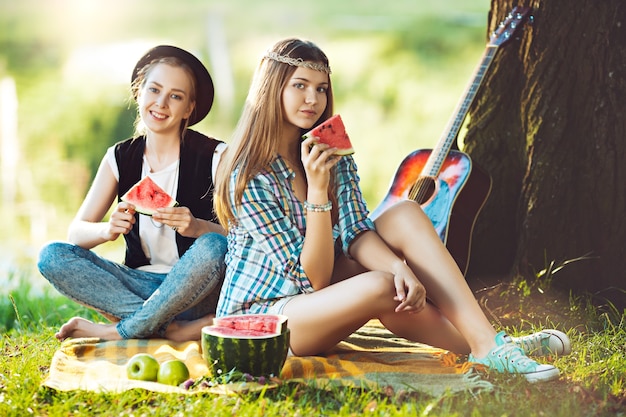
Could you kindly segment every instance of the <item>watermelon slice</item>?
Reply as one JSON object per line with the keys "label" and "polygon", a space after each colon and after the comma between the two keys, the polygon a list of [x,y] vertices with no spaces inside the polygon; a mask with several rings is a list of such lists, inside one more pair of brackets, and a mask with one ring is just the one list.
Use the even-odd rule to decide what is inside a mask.
{"label": "watermelon slice", "polygon": [[342,120],[339,114],[336,114],[302,136],[304,140],[310,137],[318,137],[319,141],[317,142],[328,144],[329,146],[339,148],[334,154],[343,156],[353,154],[354,150],[347,134]]}
{"label": "watermelon slice", "polygon": [[129,189],[127,193],[122,196],[121,200],[134,205],[137,212],[150,216],[154,214],[158,208],[171,207],[177,206],[178,204],[171,196],[154,182],[149,176],[146,176]]}

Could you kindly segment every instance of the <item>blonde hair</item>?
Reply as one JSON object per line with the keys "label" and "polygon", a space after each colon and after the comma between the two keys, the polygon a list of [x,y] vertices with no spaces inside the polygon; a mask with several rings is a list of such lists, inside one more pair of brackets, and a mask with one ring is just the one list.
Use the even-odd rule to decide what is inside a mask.
{"label": "blonde hair", "polygon": [[[163,57],[153,60],[138,71],[136,76],[131,85],[131,98],[136,104],[141,89],[143,88],[150,73],[158,64],[164,64],[183,69],[189,78],[191,86],[191,91],[189,97],[190,102],[194,104],[194,113],[195,109],[197,86],[197,81],[193,71],[184,61],[176,57]],[[139,136],[145,133],[145,127],[142,121],[139,109],[137,109],[137,114],[134,123],[135,136]],[[188,127],[189,119],[185,119],[181,122],[180,131],[181,140],[183,139]]]}
{"label": "blonde hair", "polygon": [[[270,56],[274,54],[303,62],[319,63],[328,68],[328,59],[321,49],[311,42],[298,39],[286,39],[276,43],[261,60],[255,71],[250,89],[242,113],[231,140],[220,164],[216,182],[214,201],[215,211],[220,222],[224,228],[229,229],[229,224],[235,222],[234,208],[239,205],[247,182],[272,162],[276,155],[285,120],[283,111],[282,92],[297,67],[271,58]],[[315,125],[319,125],[333,114],[333,97],[330,79],[327,91],[327,106]],[[230,174],[239,168],[235,183],[234,200],[230,201]]]}

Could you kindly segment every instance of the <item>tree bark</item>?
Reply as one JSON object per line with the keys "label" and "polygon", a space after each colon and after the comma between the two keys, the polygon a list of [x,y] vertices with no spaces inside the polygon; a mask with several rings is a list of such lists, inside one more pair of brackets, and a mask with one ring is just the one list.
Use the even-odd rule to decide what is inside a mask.
{"label": "tree bark", "polygon": [[[597,293],[621,304],[623,292],[610,293],[609,288],[625,288],[626,266],[626,79],[626,2],[619,0],[588,1],[584,0],[533,0],[529,6],[533,9],[533,23],[525,26],[519,41],[513,40],[500,49],[469,112],[470,120],[464,142],[466,152],[494,178],[492,192],[479,218],[475,229],[470,269],[470,275],[510,272],[523,275],[536,274],[552,262],[568,265],[553,275],[553,283],[563,287]],[[515,5],[510,0],[492,0],[489,22],[492,30]]]}

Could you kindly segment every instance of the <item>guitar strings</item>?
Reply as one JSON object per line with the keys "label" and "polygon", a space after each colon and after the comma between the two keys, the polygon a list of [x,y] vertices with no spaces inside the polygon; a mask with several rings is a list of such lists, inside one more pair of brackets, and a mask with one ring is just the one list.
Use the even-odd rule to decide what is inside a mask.
{"label": "guitar strings", "polygon": [[431,182],[434,187],[434,179],[430,177],[419,177],[415,183],[411,187],[409,194],[410,199],[419,203],[422,204],[430,197],[429,193]]}

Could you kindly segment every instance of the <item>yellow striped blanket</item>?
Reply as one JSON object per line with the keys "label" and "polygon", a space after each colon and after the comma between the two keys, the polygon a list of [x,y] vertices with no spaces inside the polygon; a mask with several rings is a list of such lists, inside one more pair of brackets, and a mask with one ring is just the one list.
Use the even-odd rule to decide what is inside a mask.
{"label": "yellow striped blanket", "polygon": [[[483,380],[464,363],[459,363],[454,354],[422,344],[410,342],[396,337],[381,326],[379,322],[373,320],[324,356],[288,357],[281,374],[280,380],[300,380],[322,384],[339,384],[375,388],[390,387],[395,390],[418,391],[434,395],[441,395],[447,391],[480,390],[491,388],[490,384]],[[190,377],[196,379],[211,372],[202,357],[200,342],[175,343],[161,339],[112,341],[106,342],[91,338],[65,340],[53,356],[48,377],[43,381],[44,386],[63,391],[82,390],[101,392],[119,392],[134,388],[140,388],[160,392],[194,393],[198,390],[187,391],[183,389],[153,382],[130,380],[126,377],[125,365],[130,357],[143,351],[152,354],[161,362],[170,359],[182,359],[190,369]],[[226,393],[243,389],[240,384],[212,387],[211,392]],[[245,389],[254,388],[254,384],[246,384]]]}

